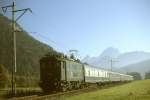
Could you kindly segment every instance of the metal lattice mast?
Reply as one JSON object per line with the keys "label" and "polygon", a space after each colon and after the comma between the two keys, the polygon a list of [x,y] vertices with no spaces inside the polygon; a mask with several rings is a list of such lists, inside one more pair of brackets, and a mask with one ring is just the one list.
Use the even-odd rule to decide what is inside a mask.
{"label": "metal lattice mast", "polygon": [[112,72],[113,62],[120,62],[118,60],[114,60],[114,58],[112,58],[110,59],[110,63],[111,69],[110,69]]}
{"label": "metal lattice mast", "polygon": [[[16,9],[15,0],[14,2],[13,0],[12,5],[10,5],[2,7],[3,12],[6,13],[7,9],[10,8],[12,9],[12,33],[13,39],[12,37],[13,41],[13,58],[12,73],[12,77],[11,81],[12,87],[12,96],[15,96],[16,94],[16,81],[15,77],[17,70],[17,66],[16,51],[16,30],[15,25],[16,27],[16,22],[29,10],[31,12],[32,12],[30,8],[23,9],[17,10]],[[21,15],[16,18],[15,19],[15,14],[18,12],[23,12]]]}
{"label": "metal lattice mast", "polygon": [[12,95],[15,95],[16,93],[16,82],[15,75],[17,71],[16,68],[16,39],[15,26],[15,22],[16,24],[15,19],[15,11],[14,13],[15,9],[15,1],[13,1],[12,8],[12,25],[13,39],[13,46],[14,60],[13,58],[14,62],[12,70]]}

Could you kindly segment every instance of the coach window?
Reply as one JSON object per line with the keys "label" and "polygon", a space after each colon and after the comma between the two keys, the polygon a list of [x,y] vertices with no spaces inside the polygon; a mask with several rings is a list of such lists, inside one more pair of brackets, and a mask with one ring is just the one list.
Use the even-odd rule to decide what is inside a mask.
{"label": "coach window", "polygon": [[90,76],[90,71],[88,71],[89,74],[88,75]]}
{"label": "coach window", "polygon": [[66,63],[67,62],[63,61],[63,69],[65,69]]}

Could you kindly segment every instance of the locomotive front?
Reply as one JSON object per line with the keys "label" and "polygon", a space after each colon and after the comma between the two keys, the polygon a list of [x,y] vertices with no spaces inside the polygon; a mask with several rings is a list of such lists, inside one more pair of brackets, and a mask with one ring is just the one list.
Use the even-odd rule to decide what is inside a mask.
{"label": "locomotive front", "polygon": [[59,88],[58,85],[59,80],[60,82],[60,75],[61,77],[60,73],[61,69],[60,70],[61,63],[56,57],[52,56],[47,56],[49,57],[45,57],[40,60],[40,82],[39,84],[41,88],[42,88],[44,92],[48,92],[56,90]]}

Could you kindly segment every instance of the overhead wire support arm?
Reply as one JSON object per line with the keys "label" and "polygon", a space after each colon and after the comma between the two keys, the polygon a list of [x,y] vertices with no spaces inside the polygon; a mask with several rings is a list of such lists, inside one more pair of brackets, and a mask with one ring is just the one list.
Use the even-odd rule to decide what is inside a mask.
{"label": "overhead wire support arm", "polygon": [[1,7],[3,12],[6,13],[8,8],[13,7],[13,5],[9,5],[7,6]]}
{"label": "overhead wire support arm", "polygon": [[29,8],[24,9],[12,11],[16,13],[17,12],[22,12],[23,10],[23,13],[17,17],[15,21],[17,22],[27,11],[30,11],[32,14],[32,10]]}
{"label": "overhead wire support arm", "polygon": [[[15,28],[16,24],[16,20],[17,21],[28,11],[30,11],[32,14],[32,10],[29,8],[18,10],[14,9],[16,8],[15,1],[14,2],[13,0],[12,5],[10,5],[2,7],[2,11],[5,13],[6,13],[8,8],[11,8],[12,9],[11,13],[12,11],[12,27],[13,41],[13,57],[14,55],[13,59],[13,63],[14,61],[12,68],[12,81],[11,79],[12,85],[12,95],[15,96],[16,94],[16,85],[15,74],[17,71],[17,63],[16,59],[17,61],[16,56],[16,32],[15,34],[16,30],[16,26]],[[23,12],[19,17],[15,18],[15,14],[18,12],[21,12],[19,11],[23,11]]]}

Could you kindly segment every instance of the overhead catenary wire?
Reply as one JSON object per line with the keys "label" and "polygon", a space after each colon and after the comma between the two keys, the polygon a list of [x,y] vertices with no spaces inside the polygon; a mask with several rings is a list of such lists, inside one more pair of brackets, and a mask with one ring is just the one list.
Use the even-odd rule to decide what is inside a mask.
{"label": "overhead catenary wire", "polygon": [[[62,45],[61,43],[59,43],[53,40],[50,37],[45,36],[45,35],[38,32],[27,32],[33,35],[32,36],[34,37],[35,36],[35,37],[42,38],[45,42],[43,42],[51,46],[51,45],[54,46],[54,48],[56,47],[56,49],[62,50],[62,51],[65,51],[66,55],[69,50],[69,49],[68,50],[66,48],[68,48],[66,45]],[[32,15],[35,17],[39,19],[40,19],[37,13],[34,12],[32,12]],[[18,16],[18,18],[21,18]],[[16,19],[16,22],[18,19]],[[43,41],[41,41],[42,43]],[[26,10],[26,9],[25,9]],[[22,31],[22,30],[21,30]],[[62,49],[63,48],[63,49]],[[65,48],[65,49],[64,48]],[[64,50],[63,49],[64,49]],[[66,50],[65,50],[66,49]]]}
{"label": "overhead catenary wire", "polygon": [[29,32],[30,34],[35,35],[41,38],[42,38],[48,42],[50,42],[58,46],[58,44],[50,38],[40,34],[41,33],[33,32]]}
{"label": "overhead catenary wire", "polygon": [[1,10],[0,8],[0,13],[3,13],[2,7],[6,4],[6,1],[2,0],[0,2],[0,6]]}
{"label": "overhead catenary wire", "polygon": [[[66,49],[65,52],[63,52],[64,54],[69,55],[70,53],[69,51],[70,51],[70,49],[66,49],[68,47],[64,46],[59,43],[53,40],[50,37],[47,37],[45,35],[43,35],[41,33],[38,33],[38,32],[28,32],[37,38],[38,37],[38,38],[41,38],[44,39],[47,43],[45,43],[51,46],[51,45],[55,45],[54,49],[56,49],[57,48],[58,49],[58,48],[65,48]],[[76,55],[78,57],[78,59],[81,59],[81,57],[80,54],[77,52]],[[55,48],[55,47],[57,47]],[[59,50],[61,50],[59,49]],[[48,43],[49,43],[49,44]],[[72,49],[71,49],[72,50]],[[78,51],[78,50],[77,50]]]}
{"label": "overhead catenary wire", "polygon": [[104,60],[108,60],[110,63],[110,71],[113,71],[113,63],[118,62],[119,62],[118,58],[113,58],[108,56],[104,56],[103,59]]}
{"label": "overhead catenary wire", "polygon": [[35,36],[37,39],[37,37],[43,39],[45,39],[43,40],[47,43],[46,44],[50,45],[54,45],[59,48],[65,48],[67,47],[63,46],[59,43],[53,40],[49,37],[47,37],[37,32],[28,32],[33,35],[31,36]]}
{"label": "overhead catenary wire", "polygon": [[[32,30],[28,32],[29,34],[36,38],[37,38],[37,37],[42,39],[43,40],[44,38],[44,41],[42,41],[38,39],[38,40],[47,44],[50,46],[54,46],[54,50],[55,49],[59,50],[57,49],[62,50],[61,53],[63,51],[64,54],[68,55],[68,53],[70,49],[68,46],[64,45],[61,43],[59,43],[53,40],[53,38],[52,40],[50,36],[48,36],[44,35],[48,33],[43,34],[45,33],[43,32],[39,32],[41,33],[34,31],[32,31]],[[37,21],[41,19],[36,12],[32,12],[33,16],[37,18],[36,21],[37,19]],[[81,58],[81,57],[78,53],[78,57]],[[43,24],[47,24],[48,27],[48,24],[46,23]]]}

